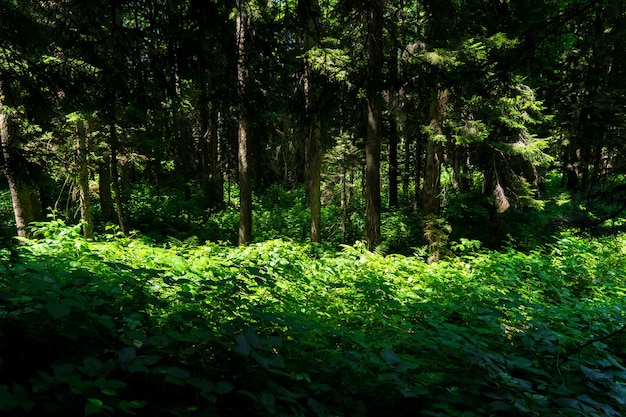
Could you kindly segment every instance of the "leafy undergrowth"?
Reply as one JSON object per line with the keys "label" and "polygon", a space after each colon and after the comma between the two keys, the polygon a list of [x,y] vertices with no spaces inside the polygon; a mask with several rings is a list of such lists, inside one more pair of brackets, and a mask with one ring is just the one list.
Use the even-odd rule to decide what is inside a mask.
{"label": "leafy undergrowth", "polygon": [[418,258],[368,253],[361,245],[347,246],[337,254],[316,246],[274,240],[238,248],[173,241],[168,247],[157,247],[143,239],[103,236],[96,242],[82,240],[77,229],[56,221],[40,225],[41,238],[2,255],[0,301],[0,412],[4,416],[42,415],[259,416],[415,416],[621,416],[626,412],[625,317],[626,236],[591,240],[564,234],[556,244],[534,252],[468,252],[430,266]]}

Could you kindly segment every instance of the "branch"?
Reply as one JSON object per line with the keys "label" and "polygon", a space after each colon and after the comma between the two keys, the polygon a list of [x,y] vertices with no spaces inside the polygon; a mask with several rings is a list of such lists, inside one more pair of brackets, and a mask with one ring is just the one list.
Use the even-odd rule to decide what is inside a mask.
{"label": "branch", "polygon": [[579,353],[585,348],[597,342],[601,342],[605,340],[609,339],[625,331],[626,331],[626,325],[625,325],[610,333],[601,337],[591,339],[579,346],[571,350],[565,354],[563,359],[557,366],[557,368],[566,363],[570,360],[572,356]]}

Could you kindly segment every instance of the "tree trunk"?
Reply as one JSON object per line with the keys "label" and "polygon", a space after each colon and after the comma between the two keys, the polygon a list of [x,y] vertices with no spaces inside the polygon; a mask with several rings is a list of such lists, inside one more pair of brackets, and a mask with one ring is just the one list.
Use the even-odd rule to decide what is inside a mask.
{"label": "tree trunk", "polygon": [[86,129],[84,120],[78,118],[76,122],[78,167],[79,179],[79,201],[83,233],[85,238],[89,239],[93,238],[94,226],[92,216],[90,191],[89,186],[88,157],[88,151],[86,141]]}
{"label": "tree trunk", "polygon": [[443,134],[442,124],[445,113],[445,108],[447,104],[447,91],[439,91],[437,98],[431,104],[429,113],[431,121],[430,126],[431,133],[428,139],[426,149],[426,162],[422,192],[422,214],[424,217],[430,215],[438,216],[440,204],[439,197],[441,191],[440,186],[441,154],[441,144],[438,136]]}
{"label": "tree trunk", "polygon": [[445,109],[447,102],[447,91],[443,90],[438,92],[437,98],[431,103],[430,114],[431,121],[430,126],[431,133],[426,146],[426,160],[422,193],[422,213],[424,238],[430,249],[430,256],[429,261],[432,262],[439,260],[439,249],[447,237],[442,229],[439,221],[440,201],[439,199],[441,191],[440,181],[441,167],[441,145],[439,136],[443,134],[442,124],[445,113]]}
{"label": "tree trunk", "polygon": [[218,111],[215,103],[211,103],[205,97],[201,100],[200,119],[202,136],[200,137],[200,143],[201,182],[205,201],[208,207],[212,209],[218,209],[222,207],[224,203],[224,184],[219,153],[218,116]]}
{"label": "tree trunk", "polygon": [[238,124],[238,160],[239,182],[239,219],[238,242],[240,246],[252,242],[252,186],[249,156],[250,140],[250,132],[249,113],[246,104],[246,94],[248,90],[249,79],[246,44],[248,33],[249,19],[244,0],[237,0],[236,30],[237,72]]}
{"label": "tree trunk", "polygon": [[368,61],[367,65],[368,75],[368,81],[366,97],[367,103],[366,161],[366,198],[365,237],[368,249],[372,250],[379,245],[381,239],[380,226],[381,203],[380,186],[380,159],[382,115],[382,99],[381,94],[383,58],[383,20],[384,0],[371,0],[367,12],[367,45]]}
{"label": "tree trunk", "polygon": [[112,122],[110,126],[110,166],[111,184],[114,196],[115,206],[117,214],[118,223],[121,231],[124,235],[128,235],[128,230],[124,212],[118,167],[117,152],[118,145],[116,127],[115,123]]}
{"label": "tree trunk", "polygon": [[[417,106],[412,96],[406,95],[404,101],[404,118],[405,122],[404,131],[404,171],[402,176],[403,180],[403,191],[407,199],[409,198],[409,188],[412,178],[413,182],[413,195],[412,199],[414,211],[419,209],[419,202],[421,171],[421,142],[418,142],[418,135],[420,130]],[[414,146],[414,151],[411,150]]]}
{"label": "tree trunk", "polygon": [[431,215],[438,216],[440,205],[439,196],[441,191],[440,182],[441,159],[440,148],[440,144],[432,140],[428,140],[426,148],[426,162],[424,174],[424,178],[422,192],[422,215],[425,217]]}
{"label": "tree trunk", "polygon": [[399,139],[397,117],[398,117],[397,108],[397,95],[391,98],[389,113],[389,141],[388,148],[389,156],[388,179],[388,184],[389,188],[388,195],[388,208],[398,208],[398,175],[399,171],[398,166],[398,145]]}
{"label": "tree trunk", "polygon": [[342,163],[340,170],[341,192],[341,200],[342,222],[342,234],[341,243],[345,244],[347,240],[347,232],[349,219],[348,202],[347,184],[346,171],[346,166]]}
{"label": "tree trunk", "polygon": [[310,209],[310,238],[312,242],[321,242],[321,135],[319,127],[314,125],[307,126],[305,154],[306,161],[305,166],[307,181],[307,192]]}
{"label": "tree trunk", "polygon": [[[398,175],[399,171],[398,164],[398,144],[399,140],[398,123],[399,116],[398,65],[398,54],[396,48],[391,48],[389,59],[389,78],[388,105],[389,123],[388,146],[388,155],[389,159],[388,170],[388,208],[398,208]],[[398,36],[397,31],[397,13],[394,11],[391,16],[390,29],[392,42],[395,42]]]}
{"label": "tree trunk", "polygon": [[[306,58],[303,78],[305,105],[305,173],[310,214],[310,238],[312,242],[321,242],[321,130],[319,126],[318,108],[319,94],[312,79],[312,68]],[[300,0],[299,8],[305,32],[305,48],[307,52],[313,45],[313,38],[319,13],[318,0]]]}
{"label": "tree trunk", "polygon": [[15,146],[13,136],[10,127],[10,117],[6,114],[4,105],[2,101],[4,95],[2,83],[0,81],[0,145],[2,149],[3,165],[3,172],[8,183],[11,195],[12,202],[18,237],[29,237],[29,233],[27,227],[30,223],[39,219],[41,209],[39,199],[39,193],[36,186],[29,177],[28,168],[24,163],[23,158],[19,156],[19,149]]}
{"label": "tree trunk", "polygon": [[99,163],[98,170],[98,184],[100,209],[101,211],[103,220],[107,222],[112,222],[113,220],[114,208],[111,187],[111,170],[110,155],[108,154],[103,156],[103,160]]}

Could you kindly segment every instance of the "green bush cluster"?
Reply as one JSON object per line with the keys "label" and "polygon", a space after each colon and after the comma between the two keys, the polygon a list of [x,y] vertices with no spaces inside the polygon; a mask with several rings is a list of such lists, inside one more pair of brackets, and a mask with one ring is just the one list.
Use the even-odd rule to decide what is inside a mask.
{"label": "green bush cluster", "polygon": [[271,240],[240,248],[180,241],[157,247],[150,238],[102,235],[94,241],[82,240],[79,229],[55,221],[38,225],[38,238],[19,247],[16,254],[1,252],[0,329],[0,412],[5,416],[40,415],[108,415],[209,416],[215,415],[338,416],[414,415],[435,416],[621,416],[626,410],[626,370],[624,366],[626,270],[626,236],[589,240],[564,233],[556,243],[528,253],[483,251],[474,241],[460,241],[450,247],[459,254],[429,266],[419,257],[370,253],[359,243],[334,253],[316,244],[300,245],[288,240]]}

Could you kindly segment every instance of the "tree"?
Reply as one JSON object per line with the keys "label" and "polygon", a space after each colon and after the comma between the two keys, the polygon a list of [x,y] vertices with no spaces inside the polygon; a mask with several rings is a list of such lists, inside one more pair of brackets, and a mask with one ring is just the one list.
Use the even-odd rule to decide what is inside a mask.
{"label": "tree", "polygon": [[238,149],[239,197],[239,226],[238,241],[241,246],[252,242],[252,175],[249,152],[251,137],[251,128],[249,118],[249,110],[247,105],[246,96],[249,92],[248,50],[247,45],[250,27],[250,10],[246,0],[237,0],[237,6],[235,20],[237,64],[237,87]]}
{"label": "tree", "polygon": [[47,68],[42,61],[46,43],[44,39],[49,33],[49,28],[35,17],[37,6],[26,1],[21,9],[12,3],[5,4],[0,12],[0,23],[6,34],[0,50],[0,69],[2,73],[0,80],[0,145],[2,152],[2,170],[9,186],[18,236],[24,237],[28,235],[27,227],[32,221],[39,220],[41,216],[40,190],[37,183],[42,179],[42,168],[38,162],[28,157],[26,151],[36,140],[36,135],[42,135],[41,127],[36,123],[36,116],[48,115],[47,97],[44,92],[46,87],[44,81]]}
{"label": "tree", "polygon": [[382,90],[383,50],[384,0],[373,0],[366,3],[367,35],[367,71],[366,92],[365,96],[367,113],[366,148],[366,192],[365,237],[369,250],[374,249],[380,242],[381,237],[380,230],[381,203],[380,180],[380,158],[382,135]]}
{"label": "tree", "polygon": [[305,173],[307,193],[310,211],[310,239],[314,242],[321,242],[321,171],[322,149],[321,131],[319,117],[319,89],[315,84],[313,69],[307,55],[314,45],[314,41],[319,23],[319,5],[317,0],[299,0],[298,8],[304,32],[304,47],[305,51],[303,78],[303,84],[305,108],[304,125],[305,147]]}
{"label": "tree", "polygon": [[10,108],[4,103],[5,89],[1,80],[0,83],[0,144],[2,151],[3,172],[9,186],[18,236],[23,237],[28,236],[27,226],[32,222],[39,219],[41,210],[39,200],[39,193],[37,187],[33,181],[35,177],[30,171],[34,166],[21,156],[19,145],[13,133],[15,129],[11,126],[15,122],[11,120],[12,113]]}
{"label": "tree", "polygon": [[94,226],[92,215],[91,201],[89,183],[87,137],[87,132],[84,120],[79,115],[75,115],[75,120],[77,144],[76,146],[77,152],[77,160],[79,179],[78,178],[79,188],[79,195],[81,219],[83,223],[83,236],[88,239],[93,238]]}

